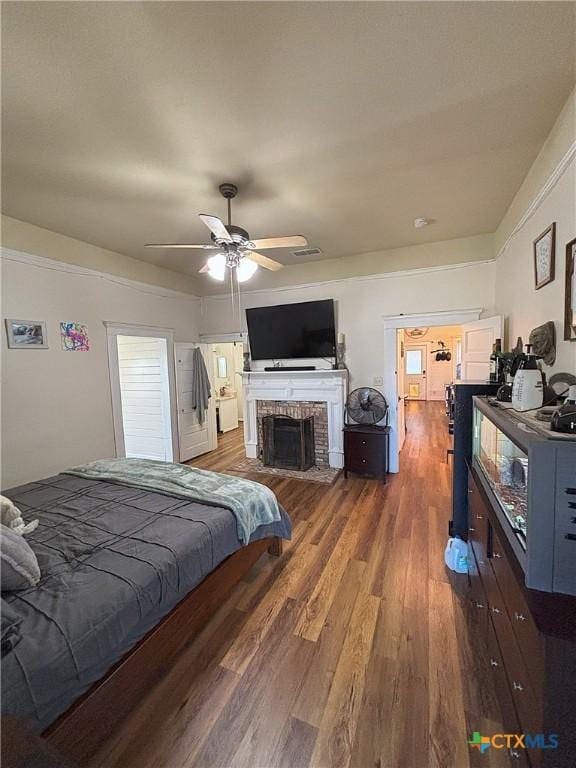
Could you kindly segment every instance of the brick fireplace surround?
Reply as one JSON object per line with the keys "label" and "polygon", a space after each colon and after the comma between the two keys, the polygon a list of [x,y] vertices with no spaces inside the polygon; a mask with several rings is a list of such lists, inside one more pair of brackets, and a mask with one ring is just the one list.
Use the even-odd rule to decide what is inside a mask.
{"label": "brick fireplace surround", "polygon": [[328,414],[326,402],[304,401],[289,401],[257,400],[256,405],[256,412],[258,428],[258,455],[261,456],[263,444],[263,438],[262,417],[270,415],[282,415],[297,419],[314,417],[314,435],[315,465],[320,468],[329,468],[328,441]]}
{"label": "brick fireplace surround", "polygon": [[287,415],[297,418],[314,416],[316,458],[318,467],[342,468],[344,464],[343,449],[343,415],[348,383],[347,371],[330,369],[306,371],[299,371],[279,368],[270,372],[259,370],[241,373],[244,410],[244,439],[247,458],[258,458],[262,445],[262,431],[261,420],[264,415]]}

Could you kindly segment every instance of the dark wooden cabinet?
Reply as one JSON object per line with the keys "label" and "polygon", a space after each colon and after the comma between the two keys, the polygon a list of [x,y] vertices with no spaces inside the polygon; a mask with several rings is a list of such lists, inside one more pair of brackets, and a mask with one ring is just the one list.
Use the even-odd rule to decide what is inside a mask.
{"label": "dark wooden cabinet", "polygon": [[466,541],[469,522],[469,501],[467,477],[468,465],[471,461],[472,453],[473,413],[473,397],[479,395],[495,395],[499,385],[483,382],[456,382],[451,386],[450,401],[450,413],[452,417],[454,438],[453,443],[452,500],[452,518],[449,524],[449,532],[451,536],[457,535]]}
{"label": "dark wooden cabinet", "polygon": [[481,484],[475,477],[475,469],[469,472],[469,592],[471,604],[468,630],[486,643],[488,658],[485,674],[493,679],[502,711],[503,723],[508,733],[550,736],[557,733],[559,739],[558,749],[509,749],[512,764],[530,766],[534,768],[571,768],[575,765],[576,742],[576,598],[529,589],[525,586],[523,572],[502,530],[501,525]]}
{"label": "dark wooden cabinet", "polygon": [[346,425],[344,429],[344,474],[346,478],[349,472],[372,477],[381,478],[385,483],[389,462],[389,437],[390,427],[384,427],[364,425]]}

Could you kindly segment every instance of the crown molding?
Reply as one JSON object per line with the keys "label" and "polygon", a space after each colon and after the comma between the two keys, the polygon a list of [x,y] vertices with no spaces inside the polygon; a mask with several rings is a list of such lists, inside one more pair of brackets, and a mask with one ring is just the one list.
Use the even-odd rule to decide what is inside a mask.
{"label": "crown molding", "polygon": [[[416,275],[422,275],[439,272],[443,272],[475,267],[481,265],[494,263],[495,259],[485,259],[475,261],[446,265],[394,271],[385,273],[357,276],[307,283],[266,288],[261,288],[248,291],[242,290],[240,296],[276,293],[280,293],[324,286],[344,284],[373,282],[379,280],[387,280]],[[200,300],[225,300],[230,301],[230,294],[203,295]]]}
{"label": "crown molding", "polygon": [[382,321],[385,328],[390,329],[399,329],[417,327],[427,327],[456,325],[460,325],[478,320],[483,311],[483,308],[473,308],[471,309],[449,310],[434,311],[427,313],[403,314],[383,316]]}
{"label": "crown molding", "polygon": [[183,299],[199,303],[200,297],[184,292],[151,284],[72,264],[0,246],[0,259],[19,263],[34,267],[88,278],[101,280],[144,293],[170,299]]}
{"label": "crown molding", "polygon": [[213,344],[224,343],[232,343],[236,342],[243,343],[247,343],[248,339],[248,335],[246,331],[241,331],[241,332],[215,333],[200,334],[199,339],[201,343]]}
{"label": "crown molding", "polygon": [[543,185],[527,207],[524,213],[510,233],[496,255],[496,258],[500,258],[508,248],[512,240],[531,218],[559,181],[576,157],[576,139],[575,139]]}

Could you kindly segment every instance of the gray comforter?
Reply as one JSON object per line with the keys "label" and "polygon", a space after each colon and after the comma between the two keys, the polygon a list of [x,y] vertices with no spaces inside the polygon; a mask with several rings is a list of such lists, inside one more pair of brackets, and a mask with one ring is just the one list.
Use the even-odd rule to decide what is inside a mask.
{"label": "gray comforter", "polygon": [[65,473],[84,478],[108,481],[144,490],[151,490],[181,498],[229,509],[236,518],[239,538],[247,545],[252,534],[263,524],[278,522],[281,517],[278,502],[273,491],[264,485],[247,479],[200,469],[180,464],[147,459],[127,458],[100,459],[71,469]]}
{"label": "gray comforter", "polygon": [[[22,716],[42,731],[103,675],[219,563],[241,547],[234,516],[229,510],[139,489],[66,475],[60,475],[5,492],[29,519],[39,517],[40,525],[27,539],[38,556],[42,577],[38,587],[2,595],[22,616],[21,641],[2,661],[2,712]],[[292,524],[281,508],[281,521],[259,527],[250,540],[274,536],[290,538]]]}

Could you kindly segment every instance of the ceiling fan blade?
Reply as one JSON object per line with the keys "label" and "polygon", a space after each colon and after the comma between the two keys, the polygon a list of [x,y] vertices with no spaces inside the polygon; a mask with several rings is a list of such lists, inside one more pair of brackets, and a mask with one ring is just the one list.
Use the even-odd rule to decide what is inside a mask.
{"label": "ceiling fan blade", "polygon": [[307,241],[305,237],[298,235],[294,236],[274,237],[260,239],[251,241],[255,248],[267,249],[268,248],[297,247],[302,247],[307,245]]}
{"label": "ceiling fan blade", "polygon": [[150,248],[161,248],[184,249],[218,249],[218,246],[214,244],[213,245],[203,244],[146,244],[145,247]]}
{"label": "ceiling fan blade", "polygon": [[200,218],[218,240],[223,240],[226,242],[233,242],[232,238],[226,228],[223,222],[217,217],[211,215],[199,214]]}
{"label": "ceiling fan blade", "polygon": [[264,268],[272,271],[276,271],[283,268],[284,265],[262,254],[252,251],[244,251],[243,254],[244,257],[256,263],[260,266]]}

